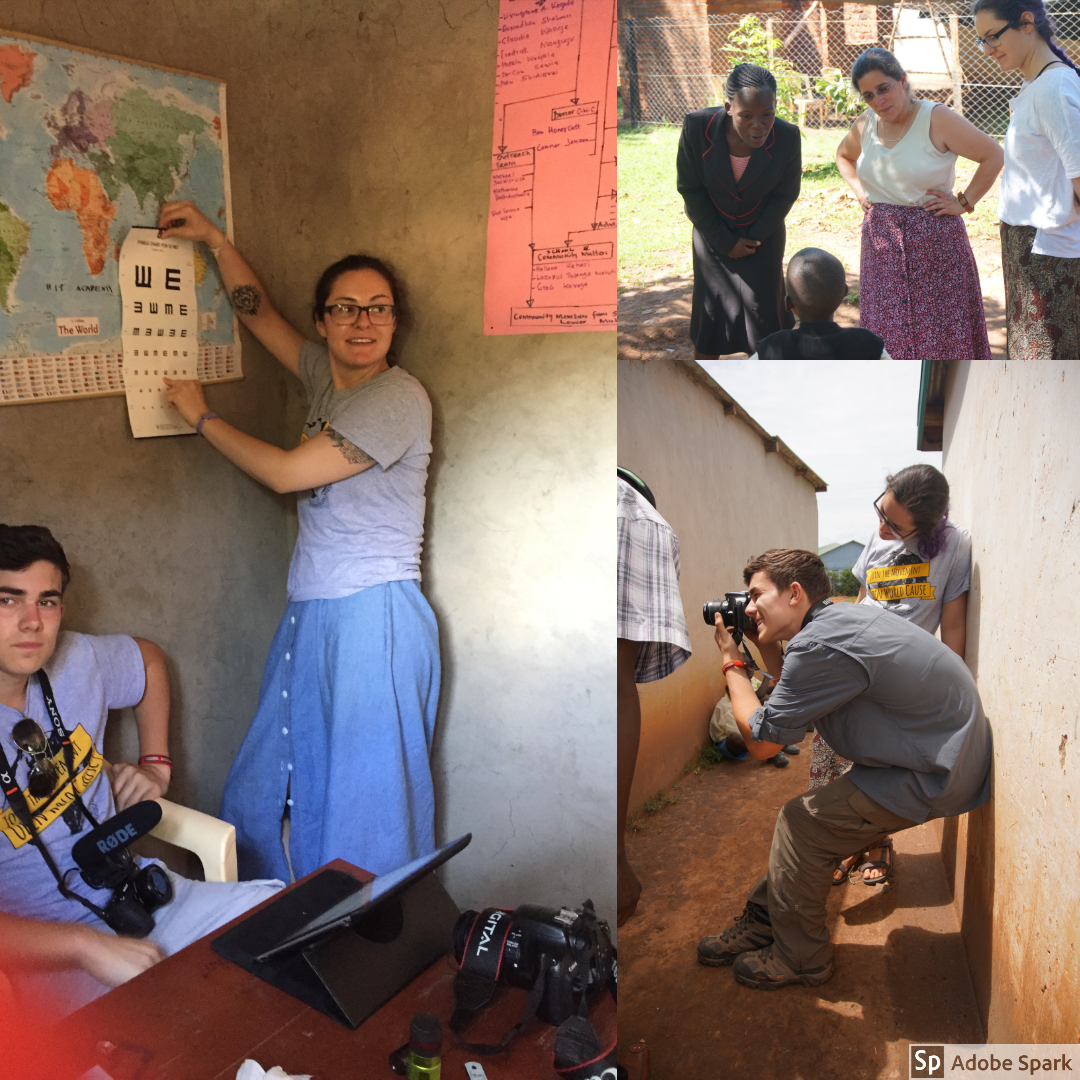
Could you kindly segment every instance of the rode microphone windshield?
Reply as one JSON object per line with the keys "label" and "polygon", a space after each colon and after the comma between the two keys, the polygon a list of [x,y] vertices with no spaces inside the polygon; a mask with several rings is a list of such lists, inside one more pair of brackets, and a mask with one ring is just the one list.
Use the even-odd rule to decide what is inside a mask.
{"label": "rode microphone windshield", "polygon": [[160,805],[154,801],[147,800],[135,804],[104,822],[75,843],[71,850],[72,857],[81,871],[91,870],[112,854],[120,851],[139,838],[148,834],[161,820],[162,812]]}

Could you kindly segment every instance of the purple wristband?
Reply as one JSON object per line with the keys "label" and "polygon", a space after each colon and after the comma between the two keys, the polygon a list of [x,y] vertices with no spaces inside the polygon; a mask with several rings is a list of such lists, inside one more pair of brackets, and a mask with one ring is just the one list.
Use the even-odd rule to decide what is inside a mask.
{"label": "purple wristband", "polygon": [[201,416],[197,422],[195,430],[198,435],[202,436],[202,429],[204,424],[207,420],[220,418],[215,412],[209,411]]}

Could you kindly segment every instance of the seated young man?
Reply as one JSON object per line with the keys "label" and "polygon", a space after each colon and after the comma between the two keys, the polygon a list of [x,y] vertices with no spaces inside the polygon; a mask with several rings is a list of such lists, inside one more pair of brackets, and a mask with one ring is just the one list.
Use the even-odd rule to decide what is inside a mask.
{"label": "seated young man", "polygon": [[795,329],[775,332],[762,340],[753,359],[891,359],[885,350],[883,339],[863,328],[841,328],[834,320],[834,315],[847,293],[846,277],[841,261],[823,249],[805,248],[793,255],[789,261],[786,278],[786,305],[799,321]]}
{"label": "seated young man", "polygon": [[[834,968],[825,911],[834,871],[840,860],[878,845],[885,836],[935,817],[956,816],[975,809],[990,799],[991,734],[971,672],[952,648],[884,608],[829,602],[830,580],[820,557],[808,551],[773,549],[750,561],[743,571],[751,600],[745,611],[756,622],[756,640],[766,668],[780,677],[766,705],[760,706],[733,640],[717,615],[716,639],[721,651],[736,720],[751,756],[764,760],[788,743],[800,740],[812,722],[832,748],[855,763],[846,775],[788,801],[778,814],[766,875],[752,888],[742,917],[723,933],[700,941],[697,956],[704,965],[733,965],[738,982],[769,990],[792,983],[817,985],[829,979]],[[790,642],[785,656],[779,647],[782,640]]]}
{"label": "seated young man", "polygon": [[[144,941],[116,936],[87,906],[61,893],[54,875],[23,820],[28,817],[69,890],[103,910],[113,893],[85,885],[72,858],[72,846],[92,828],[77,802],[100,824],[128,805],[165,794],[172,774],[168,756],[169,683],[164,654],[153,642],[120,635],[96,636],[60,631],[64,592],[71,574],[62,548],[45,527],[0,525],[0,776],[5,794],[0,819],[0,968],[9,976],[22,1002],[60,1018],[276,893],[282,882],[207,883],[191,881],[170,873],[175,899],[154,912],[155,929]],[[108,710],[134,706],[142,758],[138,765],[117,764],[112,772],[115,795],[104,769],[101,747]],[[70,739],[74,779],[70,777],[55,715]]]}

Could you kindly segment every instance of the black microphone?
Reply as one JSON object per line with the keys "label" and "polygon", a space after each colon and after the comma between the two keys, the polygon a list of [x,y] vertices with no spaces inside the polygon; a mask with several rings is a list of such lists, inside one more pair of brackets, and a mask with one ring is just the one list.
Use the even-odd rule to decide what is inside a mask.
{"label": "black microphone", "polygon": [[161,821],[162,807],[155,801],[147,800],[135,804],[106,821],[78,840],[71,849],[72,857],[81,871],[92,870],[113,853],[121,851],[134,841],[147,834]]}

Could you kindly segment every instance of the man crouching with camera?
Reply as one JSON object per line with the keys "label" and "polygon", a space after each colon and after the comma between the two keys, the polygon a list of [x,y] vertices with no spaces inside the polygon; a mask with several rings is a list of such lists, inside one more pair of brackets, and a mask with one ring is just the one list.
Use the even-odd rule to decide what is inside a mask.
{"label": "man crouching with camera", "polygon": [[[165,655],[154,643],[121,635],[94,636],[60,631],[64,590],[71,574],[63,549],[45,527],[0,525],[0,779],[4,793],[0,821],[0,969],[10,978],[23,1004],[55,1019],[65,1015],[271,896],[283,885],[279,882],[208,883],[191,881],[131,858],[124,844],[142,833],[141,820],[161,817],[155,799],[166,792],[172,772],[167,739],[170,697]],[[114,797],[100,749],[109,710],[134,706],[141,752],[139,764],[117,764],[113,771]]]}
{"label": "man crouching with camera", "polygon": [[749,595],[746,613],[756,625],[756,640],[768,671],[780,679],[766,704],[759,705],[737,645],[717,613],[716,630],[736,722],[752,757],[768,759],[787,743],[798,743],[812,723],[832,747],[855,763],[847,775],[790,800],[778,814],[766,875],[752,888],[742,916],[722,934],[702,939],[697,958],[706,965],[733,965],[736,979],[749,986],[771,990],[793,983],[819,985],[831,976],[834,964],[826,922],[826,902],[838,861],[877,845],[881,838],[935,817],[963,815],[990,798],[991,734],[973,678],[963,661],[938,639],[882,607],[831,603],[829,578],[820,557],[808,551],[775,548],[749,561],[743,572]]}

